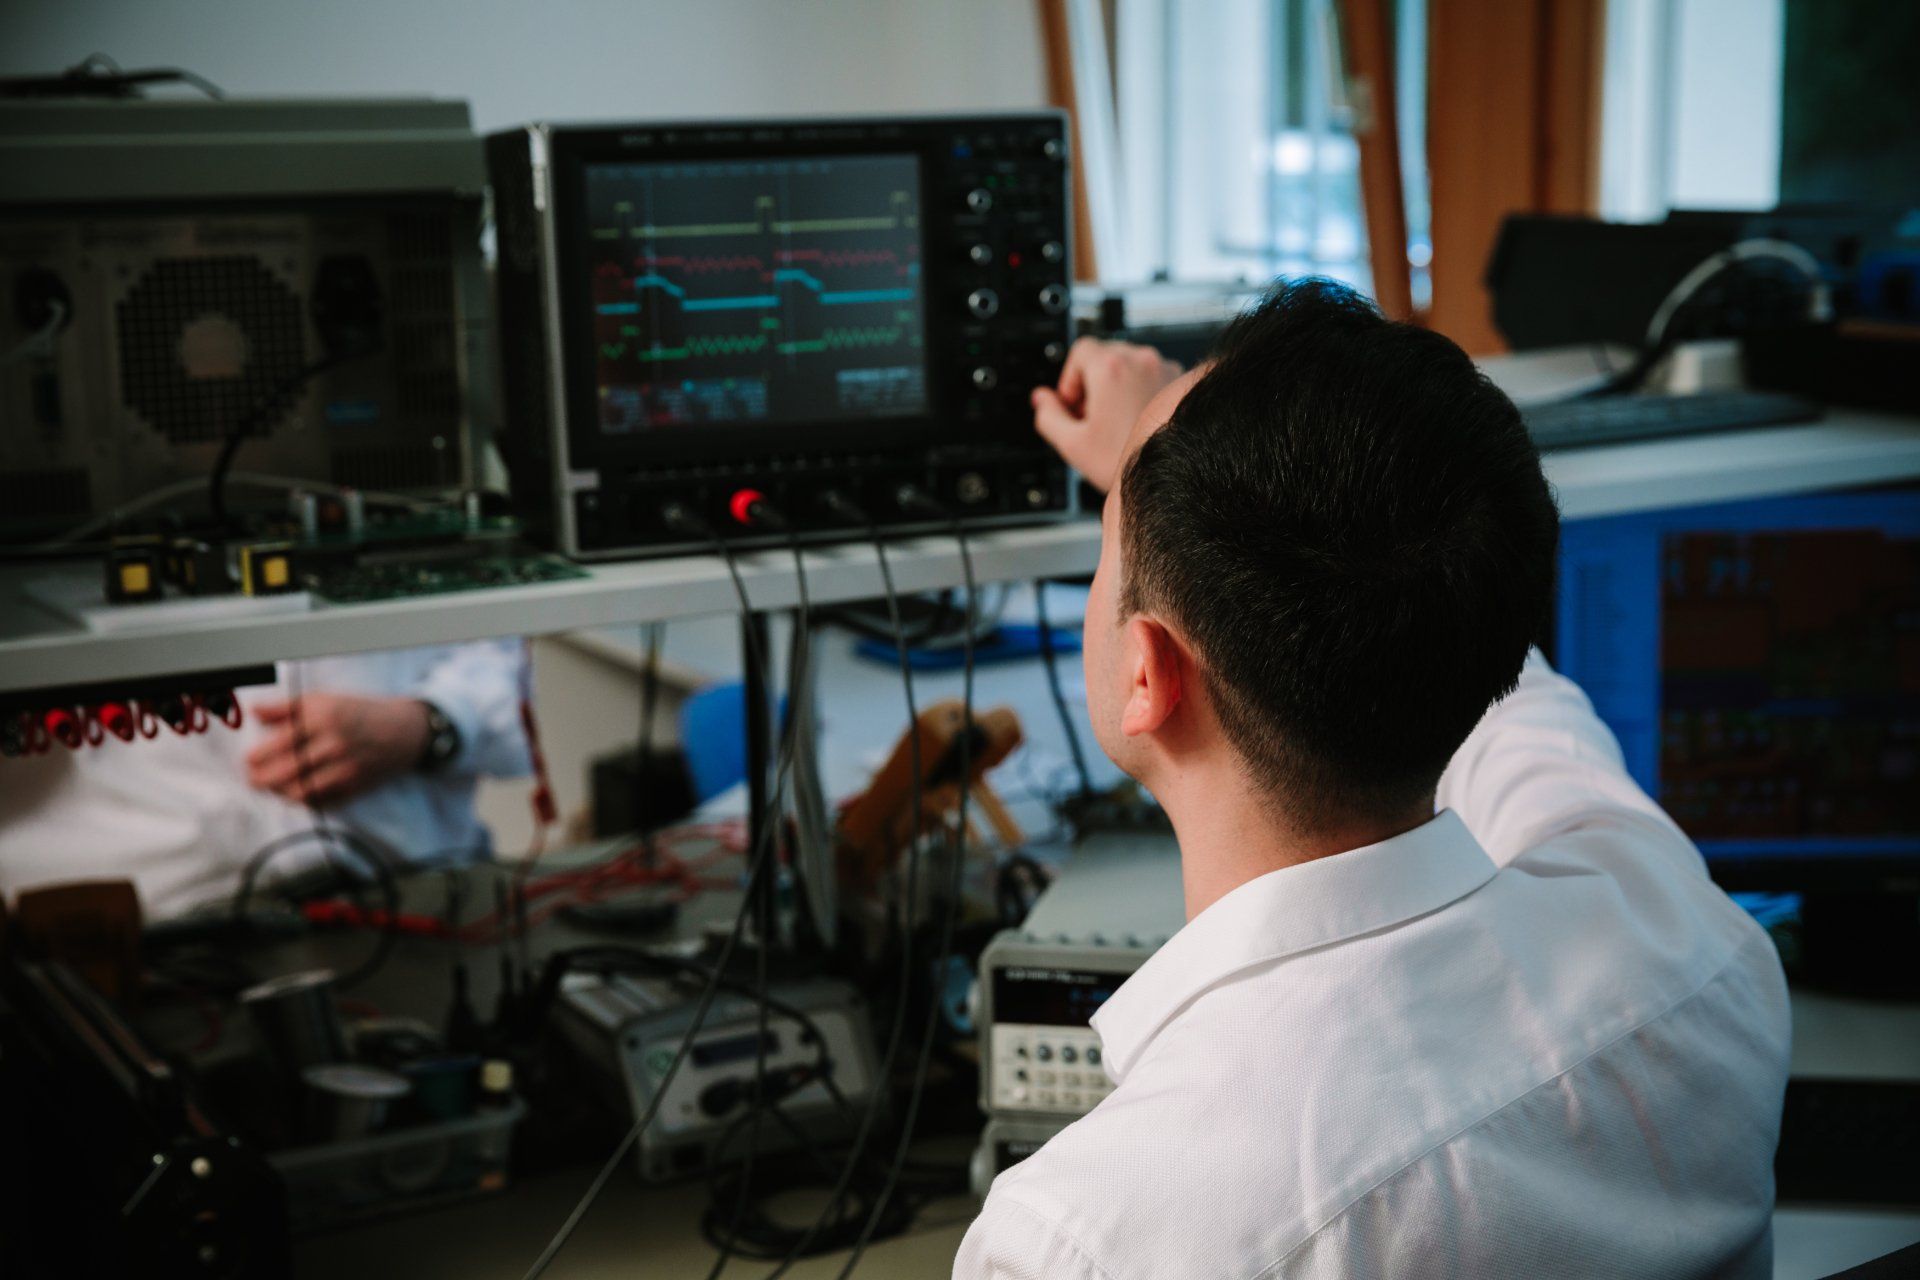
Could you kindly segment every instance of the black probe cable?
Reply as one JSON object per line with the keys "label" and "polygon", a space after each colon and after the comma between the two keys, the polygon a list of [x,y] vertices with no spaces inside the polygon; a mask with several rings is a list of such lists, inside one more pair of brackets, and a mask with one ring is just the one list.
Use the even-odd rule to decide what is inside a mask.
{"label": "black probe cable", "polygon": [[344,883],[346,891],[363,912],[356,886],[357,876],[335,856],[342,850],[352,853],[365,867],[378,888],[388,916],[388,927],[377,928],[374,949],[362,963],[338,977],[335,984],[343,990],[356,986],[384,966],[399,938],[394,926],[401,909],[400,891],[388,856],[383,856],[384,846],[351,827],[320,823],[273,839],[249,854],[228,912],[235,921],[243,920],[265,868],[286,851],[309,843],[317,845],[329,870]]}
{"label": "black probe cable", "polygon": [[[959,790],[952,878],[933,981],[940,982],[951,957],[966,868],[967,812],[971,781],[972,744],[974,729],[972,717],[975,653],[975,620],[978,592],[968,539],[963,525],[951,511],[914,487],[904,486],[900,495],[902,506],[915,506],[937,513],[950,523],[960,554],[967,592],[966,627],[963,633],[963,670],[962,721],[959,750]],[[858,1265],[896,1189],[906,1162],[925,1087],[941,1005],[937,996],[929,1001],[916,1073],[896,1150],[885,1182],[859,1238],[837,1280],[846,1280]]]}
{"label": "black probe cable", "polygon": [[[775,822],[767,822],[757,834],[750,854],[746,893],[676,1051],[642,1115],[630,1126],[563,1224],[524,1275],[523,1280],[538,1280],[565,1246],[615,1172],[660,1109],[670,1084],[690,1052],[695,1037],[704,1025],[753,906],[755,889],[765,864]],[[675,502],[661,512],[668,526],[708,539],[720,550],[744,618],[752,613],[752,607],[731,548],[706,523]],[[755,663],[766,674],[765,656],[751,627],[745,627],[745,659]],[[777,803],[791,758],[784,753],[776,765],[771,800]]]}
{"label": "black probe cable", "polygon": [[312,379],[367,352],[355,350],[326,356],[305,366],[279,381],[229,428],[209,473],[208,492],[209,506],[214,520],[224,527],[230,524],[225,495],[227,479],[238,451],[250,432],[271,414],[278,411],[286,398],[304,389]]}
{"label": "black probe cable", "polygon": [[646,789],[651,763],[653,721],[657,710],[659,683],[659,664],[664,640],[665,622],[653,622],[642,627],[645,655],[641,703],[641,720],[636,748],[637,754],[635,792],[633,799],[634,826],[639,831],[643,865],[649,869],[654,867],[657,855],[654,833],[646,823]]}
{"label": "black probe cable", "polygon": [[921,742],[908,641],[885,542],[870,514],[836,491],[829,491],[822,500],[837,514],[865,526],[875,548],[901,674],[908,719],[908,737],[912,777],[906,884],[900,921],[901,973],[886,1049],[883,1054],[875,1090],[868,1101],[847,1162],[833,1187],[828,1203],[774,1271],[764,1280],[776,1280],[799,1260],[829,1222],[836,1217],[867,1150],[902,1044],[912,977],[912,919],[918,900],[919,840],[923,803]]}
{"label": "black probe cable", "polygon": [[1075,718],[1070,713],[1061,685],[1053,633],[1046,604],[1047,581],[1040,579],[1033,583],[1036,601],[1036,615],[1039,631],[1039,642],[1052,698],[1066,736],[1068,747],[1079,779],[1082,800],[1090,798],[1094,792]]}
{"label": "black probe cable", "polygon": [[[756,1041],[754,1090],[748,1113],[732,1127],[747,1126],[748,1133],[736,1197],[726,1232],[707,1280],[717,1280],[731,1260],[749,1199],[759,1142],[760,1126],[768,1096],[766,1085],[767,1024],[770,1004],[767,969],[768,955],[773,933],[771,895],[763,891],[755,896],[759,941],[756,957]],[[788,682],[789,706],[782,734],[784,756],[792,764],[800,751],[799,733],[802,720],[793,704],[795,679],[807,679],[811,661],[811,605],[801,545],[792,524],[762,495],[742,493],[745,500],[737,503],[736,518],[748,526],[757,524],[785,532],[794,563],[798,605],[795,622],[796,633]],[[785,823],[778,791],[768,805],[768,827],[778,827]],[[731,562],[731,551],[722,544],[723,550]]]}
{"label": "black probe cable", "polygon": [[[293,732],[293,751],[302,789],[302,799],[327,865],[340,875],[358,905],[353,875],[336,860],[336,848],[349,847],[336,832],[308,786],[309,772],[299,661],[287,663],[288,704]],[[363,847],[356,850],[382,885],[388,901],[388,917],[385,928],[380,928],[374,950],[367,960],[339,980],[338,985],[344,989],[362,982],[383,967],[397,944],[400,904],[398,891],[390,870]],[[242,887],[249,893],[259,870],[250,863],[251,874]],[[215,473],[224,478],[224,470]]]}

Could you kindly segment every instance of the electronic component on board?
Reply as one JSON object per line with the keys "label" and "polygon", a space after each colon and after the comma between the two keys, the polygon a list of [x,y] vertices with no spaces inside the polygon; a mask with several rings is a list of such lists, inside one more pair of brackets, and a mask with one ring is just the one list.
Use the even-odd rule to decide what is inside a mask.
{"label": "electronic component on board", "polygon": [[163,547],[158,538],[116,539],[108,551],[104,563],[104,588],[106,599],[115,604],[145,603],[160,599],[163,591]]}
{"label": "electronic component on board", "polygon": [[244,545],[239,549],[237,563],[239,588],[245,595],[254,596],[285,593],[298,589],[299,584],[294,569],[292,544],[281,542]]}

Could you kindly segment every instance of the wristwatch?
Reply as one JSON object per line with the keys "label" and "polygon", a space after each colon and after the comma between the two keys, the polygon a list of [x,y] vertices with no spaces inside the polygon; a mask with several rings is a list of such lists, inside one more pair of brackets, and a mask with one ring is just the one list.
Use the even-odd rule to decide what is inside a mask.
{"label": "wristwatch", "polygon": [[425,700],[418,700],[428,716],[428,738],[415,765],[416,770],[423,773],[432,773],[444,767],[458,755],[462,744],[458,729],[448,717],[434,704]]}

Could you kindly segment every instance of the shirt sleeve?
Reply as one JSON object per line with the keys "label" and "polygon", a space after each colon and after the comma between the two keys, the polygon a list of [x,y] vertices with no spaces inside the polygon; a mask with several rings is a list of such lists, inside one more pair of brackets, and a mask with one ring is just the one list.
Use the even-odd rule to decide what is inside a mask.
{"label": "shirt sleeve", "polygon": [[519,708],[527,685],[526,649],[519,639],[502,639],[449,646],[422,678],[414,695],[437,706],[460,733],[461,750],[447,768],[450,773],[499,777],[521,777],[531,772],[531,759]]}
{"label": "shirt sleeve", "polygon": [[1705,867],[1694,845],[1627,772],[1618,743],[1577,685],[1554,671],[1537,649],[1530,654],[1515,690],[1492,706],[1454,756],[1439,783],[1436,805],[1456,811],[1496,864],[1503,867],[1555,835],[1598,826],[1629,826],[1652,848],[1702,875]]}
{"label": "shirt sleeve", "polygon": [[952,1274],[954,1280],[1108,1280],[1107,1274],[1092,1261],[1069,1235],[1034,1209],[1006,1195],[990,1194],[983,1210],[970,1227],[957,1254]]}

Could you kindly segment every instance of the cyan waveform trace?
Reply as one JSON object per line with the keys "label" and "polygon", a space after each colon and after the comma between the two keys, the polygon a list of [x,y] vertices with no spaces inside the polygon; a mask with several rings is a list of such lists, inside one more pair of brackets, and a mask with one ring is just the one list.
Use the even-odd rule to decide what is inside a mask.
{"label": "cyan waveform trace", "polygon": [[[763,293],[690,297],[685,287],[655,271],[631,277],[630,286],[636,294],[648,289],[661,290],[679,302],[683,311],[690,313],[774,308],[781,304],[778,293]],[[804,269],[789,267],[777,269],[770,273],[773,286],[786,282],[797,283],[812,291],[821,305],[862,305],[878,303],[911,301],[917,295],[913,287],[848,290],[828,290],[820,279]],[[636,300],[597,304],[596,312],[601,315],[630,315],[639,313],[640,303]],[[907,269],[908,278],[918,278],[918,263],[909,263]]]}

